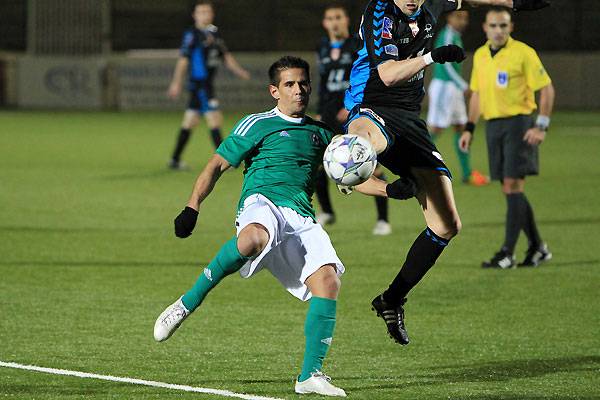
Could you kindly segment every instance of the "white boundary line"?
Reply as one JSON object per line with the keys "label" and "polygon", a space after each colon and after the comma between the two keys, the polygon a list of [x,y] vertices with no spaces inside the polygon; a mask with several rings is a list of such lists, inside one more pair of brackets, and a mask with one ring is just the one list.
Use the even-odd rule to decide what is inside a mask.
{"label": "white boundary line", "polygon": [[166,383],[162,382],[123,377],[119,377],[108,375],[102,375],[77,371],[42,367],[31,365],[26,365],[10,362],[6,362],[0,361],[0,367],[19,369],[46,373],[59,375],[72,376],[83,378],[87,378],[126,383],[133,384],[191,392],[211,394],[228,397],[233,397],[248,400],[282,400],[282,399],[252,395],[237,393],[226,390],[222,390],[216,389]]}

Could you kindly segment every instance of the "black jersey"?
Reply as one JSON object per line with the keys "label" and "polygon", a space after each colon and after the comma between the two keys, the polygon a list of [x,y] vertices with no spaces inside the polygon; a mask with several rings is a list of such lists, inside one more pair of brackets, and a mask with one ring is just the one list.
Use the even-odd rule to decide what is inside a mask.
{"label": "black jersey", "polygon": [[347,90],[345,98],[345,107],[350,110],[356,105],[371,105],[392,106],[411,111],[419,111],[424,94],[424,71],[420,72],[405,82],[388,88],[380,79],[377,68],[380,64],[392,60],[404,60],[420,56],[432,49],[433,39],[436,24],[440,15],[457,9],[459,3],[455,0],[426,0],[416,16],[408,17],[402,13],[392,0],[372,0],[368,5],[363,15],[360,30],[362,46],[353,65],[350,82],[351,87]]}
{"label": "black jersey", "polygon": [[190,63],[189,68],[189,78],[191,83],[201,81],[205,81],[210,85],[215,76],[217,69],[228,50],[218,32],[218,28],[214,25],[210,25],[204,29],[191,28],[184,33],[181,49],[181,56],[188,58]]}
{"label": "black jersey", "polygon": [[317,59],[320,78],[319,93],[318,112],[322,117],[324,121],[335,120],[338,111],[344,107],[344,94],[350,85],[350,76],[352,65],[356,57],[356,53],[360,47],[360,39],[356,36],[352,36],[341,42],[333,43],[327,37],[323,37],[320,41],[317,50]]}

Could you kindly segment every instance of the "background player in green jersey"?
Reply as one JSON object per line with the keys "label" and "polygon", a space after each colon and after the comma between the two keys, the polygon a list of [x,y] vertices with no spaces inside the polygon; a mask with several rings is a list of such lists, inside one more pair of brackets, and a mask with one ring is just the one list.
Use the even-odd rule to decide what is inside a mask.
{"label": "background player in green jersey", "polygon": [[[461,166],[463,182],[478,186],[489,184],[489,179],[478,171],[471,169],[469,153],[462,151],[458,144],[467,119],[465,96],[468,91],[468,84],[461,74],[461,63],[449,62],[443,64],[434,64],[433,71],[433,77],[428,89],[429,102],[427,122],[431,135],[434,140],[448,127],[452,126],[454,130],[454,147]],[[439,32],[434,43],[434,48],[450,45],[456,45],[463,48],[463,44],[461,36],[470,21],[468,11],[460,10],[447,14],[447,23]]]}
{"label": "background player in green jersey", "polygon": [[225,243],[191,288],[159,316],[154,326],[154,336],[157,341],[167,340],[190,313],[198,307],[210,290],[226,276],[238,271],[246,278],[265,268],[269,270],[292,295],[310,303],[305,322],[306,345],[302,370],[295,384],[296,393],[317,393],[322,395],[345,396],[345,391],[330,384],[330,379],[321,372],[322,364],[332,340],[336,319],[336,301],[340,287],[339,277],[345,270],[335,251],[326,232],[316,223],[311,201],[316,171],[322,161],[322,155],[333,134],[327,126],[305,115],[311,91],[308,62],[290,56],[282,58],[272,65],[269,71],[271,96],[277,100],[277,106],[269,111],[248,116],[239,121],[230,135],[219,147],[197,179],[187,206],[175,220],[175,234],[182,238],[191,235],[197,219],[199,207],[210,193],[222,173],[230,167],[245,163],[244,178],[236,222],[237,235]]}

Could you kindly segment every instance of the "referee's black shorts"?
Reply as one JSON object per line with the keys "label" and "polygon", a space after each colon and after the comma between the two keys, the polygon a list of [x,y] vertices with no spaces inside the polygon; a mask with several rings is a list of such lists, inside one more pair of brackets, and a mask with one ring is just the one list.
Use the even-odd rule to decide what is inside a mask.
{"label": "referee's black shorts", "polygon": [[523,138],[527,130],[534,126],[534,121],[532,115],[519,115],[510,117],[494,119],[487,121],[486,128],[486,134],[490,175],[492,180],[501,180],[506,177],[511,178],[521,179],[529,175],[537,175],[539,172],[539,163],[538,146],[528,144]]}
{"label": "referee's black shorts", "polygon": [[411,112],[393,107],[360,105],[354,107],[351,111],[346,124],[346,130],[351,121],[359,117],[367,117],[375,123],[386,137],[388,145],[385,151],[378,155],[378,162],[387,168],[393,173],[400,176],[412,176],[411,167],[439,170],[451,178],[451,174],[440,153],[432,141],[425,123],[416,112]]}

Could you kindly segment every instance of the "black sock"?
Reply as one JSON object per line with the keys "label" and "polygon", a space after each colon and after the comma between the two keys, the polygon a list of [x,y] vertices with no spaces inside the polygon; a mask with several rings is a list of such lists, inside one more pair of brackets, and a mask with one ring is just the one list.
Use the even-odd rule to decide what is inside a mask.
{"label": "black sock", "polygon": [[189,139],[191,133],[191,129],[187,129],[181,128],[179,133],[174,151],[172,156],[172,160],[176,162],[179,162],[182,153]]}
{"label": "black sock", "polygon": [[525,221],[523,225],[523,229],[528,239],[530,249],[531,248],[538,248],[541,246],[542,242],[535,220],[533,210],[525,194],[522,195],[526,204]]}
{"label": "black sock", "polygon": [[[388,222],[388,199],[384,197],[375,196],[375,200],[377,212],[377,220],[382,220]],[[380,175],[376,177],[387,182],[386,176],[383,173]]]}
{"label": "black sock", "polygon": [[505,232],[505,241],[502,249],[511,254],[514,254],[514,252],[520,231],[524,225],[524,222],[526,218],[526,209],[527,207],[524,195],[523,193],[512,193],[506,195],[507,205]]}
{"label": "black sock", "polygon": [[210,130],[211,137],[213,141],[213,143],[216,149],[222,142],[222,140],[220,128],[214,128]]}
{"label": "black sock", "polygon": [[315,191],[322,213],[334,214],[331,203],[329,194],[328,183],[328,179],[326,174],[323,168],[319,168],[316,175],[315,184]]}
{"label": "black sock", "polygon": [[408,293],[424,276],[427,272],[434,264],[444,249],[448,244],[449,240],[444,239],[438,236],[427,227],[416,239],[410,248],[403,266],[389,287],[383,294],[385,301],[394,305],[399,304],[402,299],[406,297]]}

